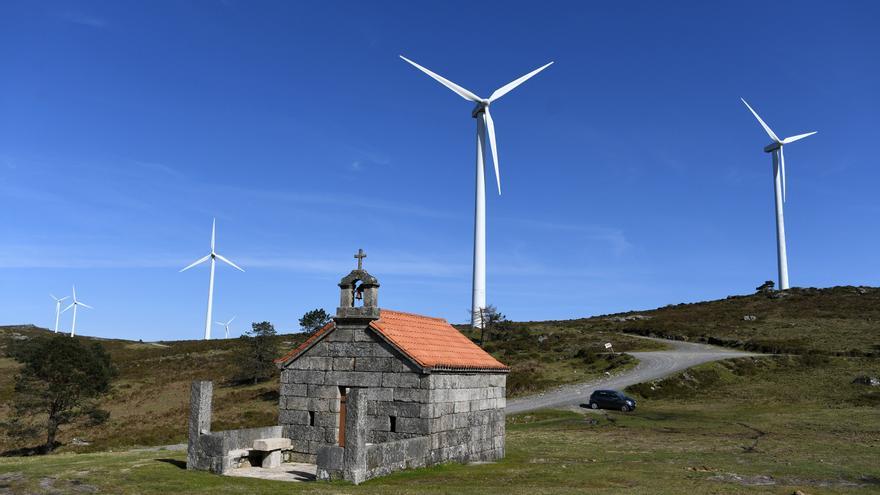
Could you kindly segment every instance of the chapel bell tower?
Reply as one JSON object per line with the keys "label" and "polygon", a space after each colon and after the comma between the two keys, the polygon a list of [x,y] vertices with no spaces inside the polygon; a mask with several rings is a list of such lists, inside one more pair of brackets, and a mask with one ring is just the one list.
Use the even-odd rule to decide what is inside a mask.
{"label": "chapel bell tower", "polygon": [[378,289],[380,285],[377,279],[363,269],[363,259],[368,256],[360,248],[354,256],[358,261],[357,269],[353,270],[340,281],[340,303],[337,309],[336,319],[379,319],[380,311],[378,304]]}

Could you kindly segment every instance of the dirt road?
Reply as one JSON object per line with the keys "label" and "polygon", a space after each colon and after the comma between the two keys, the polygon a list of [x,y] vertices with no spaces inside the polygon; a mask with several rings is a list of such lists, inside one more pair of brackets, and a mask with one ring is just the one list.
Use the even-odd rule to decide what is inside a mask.
{"label": "dirt road", "polygon": [[640,360],[636,367],[628,371],[596,380],[563,386],[540,394],[508,400],[505,414],[515,414],[544,408],[565,408],[587,402],[590,395],[595,389],[610,389],[621,390],[630,385],[658,379],[699,364],[736,357],[753,356],[758,354],[744,352],[701,344],[660,339],[655,339],[669,344],[674,349],[666,351],[634,352],[628,353]]}

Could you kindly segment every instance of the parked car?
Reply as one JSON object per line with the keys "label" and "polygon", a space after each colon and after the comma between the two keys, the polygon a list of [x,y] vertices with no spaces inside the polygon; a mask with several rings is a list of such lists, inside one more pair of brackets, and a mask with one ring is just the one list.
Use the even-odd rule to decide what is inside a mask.
{"label": "parked car", "polygon": [[621,392],[613,390],[596,390],[591,395],[588,404],[582,404],[581,407],[588,407],[592,409],[610,409],[619,410],[623,412],[628,412],[636,409],[636,401]]}

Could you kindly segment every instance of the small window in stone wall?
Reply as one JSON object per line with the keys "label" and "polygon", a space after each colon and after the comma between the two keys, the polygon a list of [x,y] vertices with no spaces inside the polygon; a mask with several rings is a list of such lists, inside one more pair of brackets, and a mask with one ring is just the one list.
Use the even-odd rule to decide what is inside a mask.
{"label": "small window in stone wall", "polygon": [[396,432],[396,417],[394,416],[390,416],[390,431],[392,432]]}
{"label": "small window in stone wall", "polygon": [[311,411],[308,412],[309,416],[309,426],[315,426],[315,412]]}

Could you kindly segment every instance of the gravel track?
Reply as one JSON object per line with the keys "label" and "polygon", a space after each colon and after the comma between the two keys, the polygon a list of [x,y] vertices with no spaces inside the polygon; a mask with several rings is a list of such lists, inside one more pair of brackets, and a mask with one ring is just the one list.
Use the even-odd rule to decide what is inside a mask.
{"label": "gravel track", "polygon": [[658,379],[697,365],[713,361],[746,356],[756,356],[760,354],[737,351],[709,345],[662,339],[651,339],[669,344],[674,349],[665,351],[630,352],[639,362],[636,367],[622,373],[586,382],[561,386],[555,389],[539,394],[508,400],[505,412],[509,415],[541,409],[554,408],[566,408],[587,402],[590,395],[595,389],[609,389],[622,390],[630,385]]}

